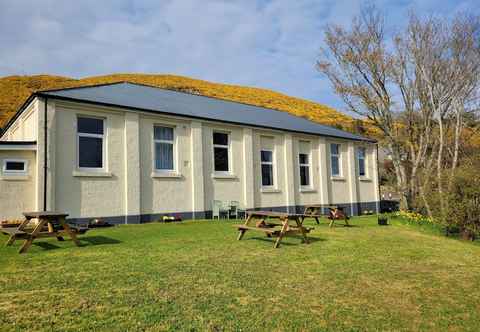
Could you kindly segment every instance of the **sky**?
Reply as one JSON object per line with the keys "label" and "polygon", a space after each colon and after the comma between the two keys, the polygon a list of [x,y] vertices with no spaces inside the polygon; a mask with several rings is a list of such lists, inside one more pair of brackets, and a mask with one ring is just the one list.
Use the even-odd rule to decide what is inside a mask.
{"label": "sky", "polygon": [[[51,74],[78,78],[113,73],[146,73],[182,75],[217,82],[266,88],[329,105],[342,111],[346,108],[334,92],[328,80],[315,70],[315,62],[323,45],[323,32],[327,24],[349,25],[353,16],[358,15],[363,1],[307,0],[138,0],[58,0],[0,0],[0,77],[12,75]],[[450,16],[458,12],[480,13],[480,4],[476,1],[431,0],[421,1],[370,1],[386,15],[386,22],[391,29],[399,28],[406,23],[408,13],[412,11],[420,15]]]}

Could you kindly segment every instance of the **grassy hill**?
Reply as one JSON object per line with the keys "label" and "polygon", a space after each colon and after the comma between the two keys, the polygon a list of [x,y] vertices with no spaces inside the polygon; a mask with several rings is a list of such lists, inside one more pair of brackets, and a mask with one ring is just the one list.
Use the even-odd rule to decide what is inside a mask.
{"label": "grassy hill", "polygon": [[359,121],[352,118],[327,106],[298,98],[291,97],[280,93],[265,89],[214,83],[180,76],[166,75],[126,74],[114,74],[110,75],[90,77],[79,79],[74,79],[66,77],[46,75],[24,76],[11,76],[0,78],[0,128],[4,126],[32,92],[39,90],[91,85],[124,81],[140,83],[172,90],[182,91],[270,108],[291,113],[324,124],[355,132],[359,132]]}

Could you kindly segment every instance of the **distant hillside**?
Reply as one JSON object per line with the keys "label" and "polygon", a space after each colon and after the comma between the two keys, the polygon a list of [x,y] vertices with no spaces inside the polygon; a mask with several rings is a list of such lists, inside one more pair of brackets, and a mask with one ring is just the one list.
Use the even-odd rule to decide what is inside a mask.
{"label": "distant hillside", "polygon": [[39,90],[91,85],[124,81],[135,82],[177,91],[182,91],[270,108],[291,113],[324,124],[354,132],[362,132],[362,123],[327,106],[301,99],[292,97],[270,90],[248,87],[213,83],[181,76],[165,75],[130,74],[114,74],[112,75],[89,77],[81,79],[75,79],[64,77],[47,75],[25,76],[11,76],[0,78],[0,128],[4,126],[17,110],[25,101],[32,92]]}

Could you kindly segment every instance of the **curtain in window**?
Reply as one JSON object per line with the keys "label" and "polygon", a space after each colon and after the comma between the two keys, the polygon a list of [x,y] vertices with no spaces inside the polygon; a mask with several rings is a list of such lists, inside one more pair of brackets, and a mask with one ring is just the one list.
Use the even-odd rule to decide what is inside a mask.
{"label": "curtain in window", "polygon": [[173,128],[169,127],[162,127],[156,126],[154,129],[154,136],[155,140],[160,140],[173,141],[174,137],[173,130]]}
{"label": "curtain in window", "polygon": [[337,176],[340,175],[339,159],[338,156],[332,156],[331,159],[332,174],[333,176]]}
{"label": "curtain in window", "polygon": [[156,169],[161,170],[173,170],[173,144],[167,143],[155,143],[155,148],[156,156],[155,165]]}
{"label": "curtain in window", "polygon": [[358,156],[359,174],[361,176],[365,176],[366,174],[365,155],[366,153],[365,148],[358,148]]}

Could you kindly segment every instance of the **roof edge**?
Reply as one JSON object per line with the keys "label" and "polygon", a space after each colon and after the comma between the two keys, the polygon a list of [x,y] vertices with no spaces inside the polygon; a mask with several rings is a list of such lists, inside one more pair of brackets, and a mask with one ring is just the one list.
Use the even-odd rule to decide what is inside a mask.
{"label": "roof edge", "polygon": [[129,83],[130,84],[136,84],[126,81],[121,80],[123,81],[118,81],[107,83],[101,83],[97,84],[87,85],[72,87],[61,88],[55,89],[39,90],[32,93],[32,94],[45,93],[56,92],[70,90],[78,89],[82,89],[98,87],[113,85]]}

